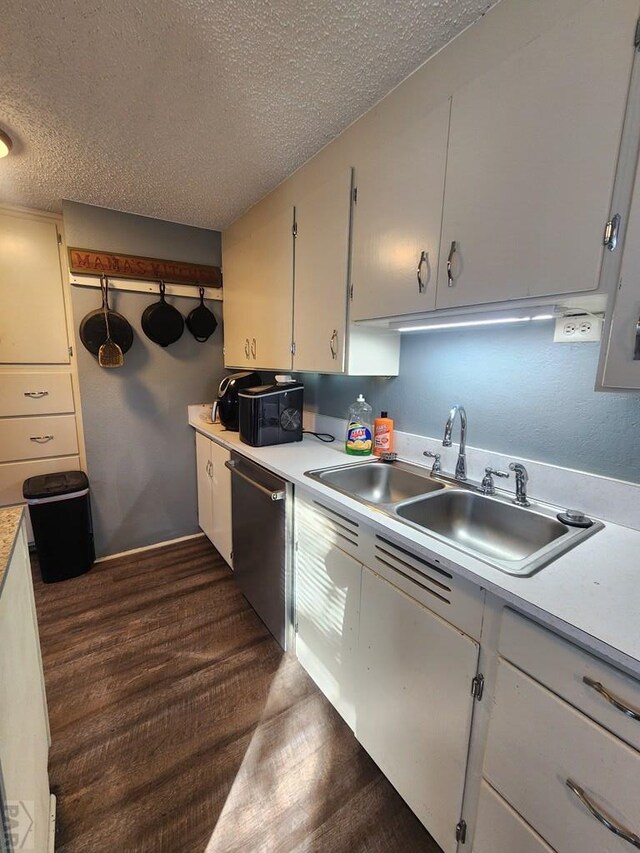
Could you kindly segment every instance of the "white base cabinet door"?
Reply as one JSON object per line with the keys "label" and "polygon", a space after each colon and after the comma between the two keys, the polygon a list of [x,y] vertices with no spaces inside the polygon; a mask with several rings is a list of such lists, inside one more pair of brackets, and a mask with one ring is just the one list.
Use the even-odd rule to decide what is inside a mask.
{"label": "white base cabinet door", "polygon": [[230,459],[230,452],[196,431],[196,455],[198,502],[198,523],[200,527],[228,564],[232,567],[232,534],[231,489],[230,473],[224,463]]}
{"label": "white base cabinet door", "polygon": [[305,537],[300,539],[296,558],[295,597],[297,630],[296,639],[296,654],[301,664],[351,728],[355,728],[357,676],[359,666],[358,633],[361,565],[353,558],[326,539]]}
{"label": "white base cabinet door", "polygon": [[477,672],[479,644],[367,568],[363,566],[360,617],[360,676],[356,728],[357,738],[445,852],[456,851],[455,829],[461,814],[473,704],[471,692],[472,681]]}

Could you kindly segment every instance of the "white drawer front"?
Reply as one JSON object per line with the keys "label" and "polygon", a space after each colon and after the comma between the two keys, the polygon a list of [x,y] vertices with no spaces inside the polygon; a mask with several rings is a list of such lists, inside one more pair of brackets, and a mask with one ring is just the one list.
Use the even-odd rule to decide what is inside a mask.
{"label": "white drawer front", "polygon": [[553,853],[553,851],[540,836],[535,833],[531,828],[487,782],[482,780],[478,816],[473,842],[473,853]]}
{"label": "white drawer front", "polygon": [[33,476],[61,472],[69,470],[80,470],[80,460],[78,456],[65,456],[67,457],[8,463],[0,464],[0,506],[5,506],[23,503],[23,484],[26,479]]}
{"label": "white drawer front", "polygon": [[593,816],[566,784],[569,779],[582,788],[597,808],[619,827],[640,835],[640,754],[508,663],[500,658],[484,763],[484,775],[491,784],[558,853],[631,853],[632,845],[615,835]]}
{"label": "white drawer front", "polygon": [[[500,654],[628,743],[640,751],[640,683],[537,624],[508,609],[504,613],[501,628],[499,644]],[[601,690],[606,691],[612,700],[618,702],[632,713],[637,714],[638,720],[624,712],[604,696]],[[590,679],[591,684],[585,683],[584,678]]]}
{"label": "white drawer front", "polygon": [[71,415],[30,418],[11,418],[0,420],[0,462],[6,462],[57,456],[78,454],[78,446],[75,417]]}
{"label": "white drawer front", "polygon": [[53,413],[74,413],[74,404],[70,373],[45,373],[39,372],[19,373],[0,373],[0,417],[39,415]]}

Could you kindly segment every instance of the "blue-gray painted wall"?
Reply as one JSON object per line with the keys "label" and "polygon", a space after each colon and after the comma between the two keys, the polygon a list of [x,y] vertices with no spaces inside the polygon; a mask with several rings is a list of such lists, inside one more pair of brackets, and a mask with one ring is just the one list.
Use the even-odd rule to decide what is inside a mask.
{"label": "blue-gray painted wall", "polygon": [[553,344],[553,321],[526,326],[407,334],[402,339],[400,375],[394,378],[353,378],[325,376],[304,376],[307,403],[321,413],[344,418],[348,407],[361,390],[375,410],[387,409],[399,430],[440,437],[451,404],[459,402],[465,406],[469,419],[468,444],[518,457],[529,458],[640,483],[640,393],[607,393],[594,391],[599,344]]}
{"label": "blue-gray painted wall", "polygon": [[[100,293],[93,288],[72,287],[72,303],[88,469],[98,555],[107,555],[198,532],[194,432],[187,424],[187,404],[213,399],[219,381],[223,374],[221,302],[208,303],[218,318],[219,327],[207,343],[198,343],[186,329],[179,341],[165,350],[147,339],[140,327],[141,312],[158,297],[141,293],[115,291],[109,296],[112,307],[126,316],[134,327],[135,340],[122,369],[103,370],[81,344],[77,336],[79,323],[86,313],[100,306]],[[67,245],[207,264],[220,265],[220,233],[66,201],[62,204]],[[196,299],[167,297],[186,316],[197,304]]]}

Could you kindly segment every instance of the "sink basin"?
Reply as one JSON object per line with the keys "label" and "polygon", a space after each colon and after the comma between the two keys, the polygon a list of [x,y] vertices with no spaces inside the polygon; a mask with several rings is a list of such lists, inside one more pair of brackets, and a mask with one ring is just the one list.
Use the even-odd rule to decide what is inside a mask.
{"label": "sink basin", "polygon": [[570,529],[552,517],[521,509],[513,505],[489,499],[477,493],[451,490],[427,500],[417,500],[395,508],[397,515],[417,525],[446,538],[465,549],[496,560],[510,562],[524,560],[542,548],[569,534]]}
{"label": "sink basin", "polygon": [[428,474],[413,470],[411,466],[400,462],[389,464],[376,462],[358,464],[353,466],[309,472],[308,475],[349,495],[372,504],[394,504],[404,500],[444,489],[444,484],[429,478]]}

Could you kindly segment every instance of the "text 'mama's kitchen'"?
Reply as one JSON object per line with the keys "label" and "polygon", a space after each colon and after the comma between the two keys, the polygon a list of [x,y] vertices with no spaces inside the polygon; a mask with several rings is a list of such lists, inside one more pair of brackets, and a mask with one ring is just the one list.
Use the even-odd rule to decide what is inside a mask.
{"label": "text 'mama's kitchen'", "polygon": [[240,3],[20,3],[8,0],[0,42],[0,853],[414,853],[630,853],[640,842],[640,0],[430,0]]}

